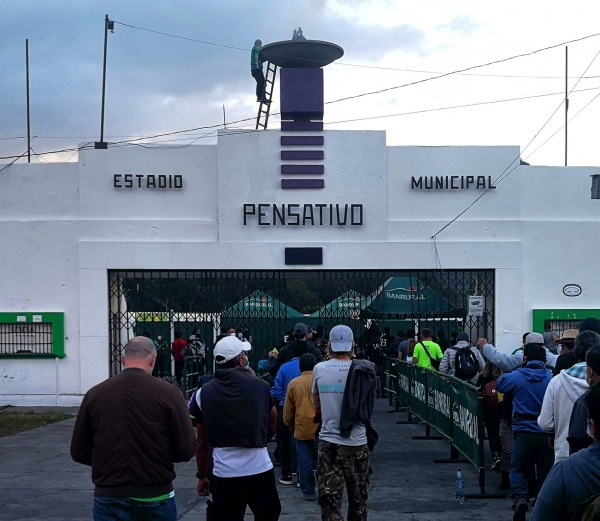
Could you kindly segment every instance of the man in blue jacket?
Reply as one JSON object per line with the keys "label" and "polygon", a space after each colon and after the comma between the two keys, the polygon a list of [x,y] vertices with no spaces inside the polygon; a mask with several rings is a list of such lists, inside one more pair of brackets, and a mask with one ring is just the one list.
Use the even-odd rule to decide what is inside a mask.
{"label": "man in blue jacket", "polygon": [[301,355],[307,352],[307,342],[295,340],[292,344],[291,348],[293,357],[291,361],[285,363],[279,368],[271,394],[273,398],[278,404],[278,421],[279,453],[281,461],[281,474],[280,483],[287,485],[293,485],[292,474],[296,469],[297,463],[296,458],[295,447],[292,441],[292,434],[290,430],[283,422],[286,393],[289,383],[295,378],[301,375],[300,366],[299,362]]}
{"label": "man in blue jacket", "polygon": [[[514,512],[513,521],[525,521],[529,505],[528,498],[536,495],[553,465],[554,457],[546,436],[537,423],[537,419],[541,411],[544,395],[552,376],[545,366],[546,354],[541,335],[537,335],[541,338],[530,338],[524,349],[524,366],[500,377],[497,381],[497,392],[513,394],[513,407],[512,428],[514,435],[514,442],[511,463],[510,475]],[[527,475],[537,475],[536,490],[529,490]],[[538,340],[534,344],[531,340]]]}

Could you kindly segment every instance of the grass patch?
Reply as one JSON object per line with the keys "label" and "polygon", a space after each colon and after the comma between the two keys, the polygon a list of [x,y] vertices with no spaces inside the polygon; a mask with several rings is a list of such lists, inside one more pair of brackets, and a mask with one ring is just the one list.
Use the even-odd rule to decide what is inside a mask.
{"label": "grass patch", "polygon": [[72,414],[57,413],[47,412],[43,413],[23,412],[17,412],[10,410],[4,410],[0,412],[0,437],[5,437],[46,425],[62,421],[73,417]]}

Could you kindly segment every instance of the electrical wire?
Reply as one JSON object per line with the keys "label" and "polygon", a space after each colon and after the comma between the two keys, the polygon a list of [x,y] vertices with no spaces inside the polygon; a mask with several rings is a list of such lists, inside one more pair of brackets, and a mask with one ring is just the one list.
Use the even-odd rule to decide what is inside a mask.
{"label": "electrical wire", "polygon": [[[540,98],[565,94],[561,92],[557,92],[555,93],[550,93],[498,100],[486,101],[478,102],[467,104],[418,110],[400,113],[366,117],[342,120],[326,123],[329,125],[352,122],[378,119],[401,116],[412,115],[433,112],[466,108],[517,101]],[[600,89],[600,87],[584,89],[579,90],[576,92],[581,92]]]}
{"label": "electrical wire", "polygon": [[485,67],[502,63],[516,59],[534,55],[538,53],[587,39],[600,36],[599,32],[594,34],[542,48],[536,50],[489,62],[442,74],[440,75],[415,81],[392,87],[341,98],[328,102],[330,104],[371,95],[375,95],[410,86],[421,84],[430,81]]}
{"label": "electrical wire", "polygon": [[[563,124],[543,142],[534,150],[533,150],[527,158],[528,159],[534,155],[537,151],[549,141],[557,134],[565,128],[565,124]],[[570,118],[568,120],[568,124],[572,121],[584,110],[593,102],[600,97],[600,93],[595,96]]]}
{"label": "electrical wire", "polygon": [[[538,49],[533,51],[486,63],[454,71],[437,76],[397,86],[338,99],[323,104],[331,104],[366,96],[373,95],[409,86],[418,84],[467,71],[488,66],[531,55],[567,44],[581,41],[598,36],[600,36],[600,32],[595,34],[589,35],[558,44]],[[224,124],[221,123],[213,125],[165,133],[119,141],[112,144],[112,146],[127,143],[134,143],[141,140],[152,139],[203,130],[219,128]],[[112,20],[116,23],[125,26],[157,33],[172,37],[187,39],[206,44],[212,44],[212,42],[207,42],[169,34],[142,28]],[[47,152],[43,154],[53,154],[67,152],[77,151],[81,149],[80,147]],[[248,121],[255,121],[254,117],[225,123],[227,125],[232,125]],[[2,156],[0,160],[12,159],[16,156]],[[213,44],[218,46],[229,47],[221,44]]]}
{"label": "electrical wire", "polygon": [[[539,135],[558,111],[564,102],[561,102],[546,121],[536,133],[526,146],[520,153],[504,170],[492,184],[494,187],[496,186],[505,179],[520,166],[520,159],[523,153],[530,147],[533,142]],[[470,204],[454,218],[446,224],[430,238],[435,241],[438,235],[456,221],[472,207],[492,189],[488,187]],[[578,112],[574,117],[575,117],[600,95],[600,92]],[[600,52],[592,59],[592,61],[584,72],[585,73],[593,63]],[[517,160],[518,162],[513,168],[512,166]],[[550,138],[548,138],[541,146],[547,142]],[[534,152],[538,150],[539,146]],[[580,82],[578,81],[576,85]]]}
{"label": "electrical wire", "polygon": [[7,164],[2,168],[0,169],[0,173],[2,172],[14,164],[17,160],[26,155],[28,151],[26,151],[21,154],[21,155],[16,157],[13,161]]}
{"label": "electrical wire", "polygon": [[[461,71],[457,71],[449,73],[442,73],[434,71],[426,71],[386,67],[357,64],[335,61],[334,65],[353,67],[395,71],[417,73],[432,74],[441,75],[437,77],[443,77],[449,74],[459,74],[473,76],[485,76],[496,77],[519,78],[557,79],[563,77],[545,76],[532,76],[477,74],[468,73]],[[117,24],[126,27],[159,35],[207,45],[248,52],[248,49],[244,48],[191,38],[146,28],[114,20],[110,20]],[[543,50],[547,50],[596,36],[600,36],[600,32],[579,39],[573,40],[533,52],[539,52]],[[280,53],[276,56],[285,57],[291,57]],[[588,78],[597,78],[598,76],[585,77]],[[516,57],[527,56],[527,54],[516,56]],[[490,62],[493,64],[498,62]],[[483,67],[484,65],[475,67]],[[464,69],[466,71],[471,69]]]}

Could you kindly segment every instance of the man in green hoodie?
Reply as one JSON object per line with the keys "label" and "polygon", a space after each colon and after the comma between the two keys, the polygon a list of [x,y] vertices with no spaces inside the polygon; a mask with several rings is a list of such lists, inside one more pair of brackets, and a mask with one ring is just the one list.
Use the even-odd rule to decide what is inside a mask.
{"label": "man in green hoodie", "polygon": [[260,55],[260,51],[262,47],[262,40],[257,39],[251,51],[251,74],[256,81],[256,90],[257,102],[268,103],[270,102],[265,97],[265,79],[262,67],[263,63]]}

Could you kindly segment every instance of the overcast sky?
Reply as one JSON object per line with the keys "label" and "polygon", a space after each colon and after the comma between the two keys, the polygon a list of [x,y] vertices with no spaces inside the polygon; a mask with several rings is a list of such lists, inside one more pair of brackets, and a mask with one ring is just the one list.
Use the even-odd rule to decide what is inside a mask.
{"label": "overcast sky", "polygon": [[[32,149],[38,154],[77,147],[80,143],[98,141],[100,132],[104,15],[115,21],[115,32],[109,35],[106,95],[105,140],[110,142],[209,127],[152,140],[156,145],[213,144],[215,131],[225,118],[229,127],[253,128],[257,110],[248,54],[256,37],[266,43],[290,39],[294,28],[301,26],[307,38],[334,42],[345,49],[344,57],[325,68],[325,129],[386,130],[388,145],[519,145],[524,160],[537,165],[564,165],[565,155],[565,46],[560,44],[568,41],[569,98],[568,165],[600,165],[598,121],[600,113],[600,59],[595,58],[600,49],[600,4],[599,0],[489,2],[432,0],[418,2],[359,0],[265,0],[258,2],[227,0],[2,0],[0,47],[0,162],[6,163],[27,150],[25,59],[25,40],[29,39],[29,59]],[[33,157],[32,162],[76,160],[74,152]],[[437,79],[429,78],[529,53],[533,54]],[[269,129],[278,129],[279,121],[275,114],[269,121]],[[271,113],[279,112],[278,93]]]}

